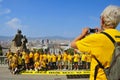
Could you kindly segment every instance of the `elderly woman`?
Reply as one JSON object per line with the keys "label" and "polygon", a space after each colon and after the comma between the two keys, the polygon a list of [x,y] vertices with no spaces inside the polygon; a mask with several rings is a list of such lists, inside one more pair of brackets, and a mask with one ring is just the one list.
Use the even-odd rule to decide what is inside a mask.
{"label": "elderly woman", "polygon": [[103,70],[104,69],[99,68],[98,71],[96,78],[97,79],[95,79],[94,75],[95,77],[95,68],[98,63],[95,59],[94,56],[100,61],[105,68],[109,67],[110,66],[110,62],[112,57],[112,54],[114,49],[114,45],[109,38],[105,35],[101,33],[101,31],[109,34],[116,42],[120,42],[120,33],[116,28],[120,22],[120,7],[112,5],[109,6],[105,8],[105,9],[102,13],[100,17],[100,20],[101,28],[97,33],[89,34],[89,28],[84,28],[82,31],[81,35],[80,35],[74,39],[71,43],[71,47],[78,49],[82,52],[84,52],[88,53],[92,55],[91,65],[90,80],[102,80],[107,80],[107,79]]}

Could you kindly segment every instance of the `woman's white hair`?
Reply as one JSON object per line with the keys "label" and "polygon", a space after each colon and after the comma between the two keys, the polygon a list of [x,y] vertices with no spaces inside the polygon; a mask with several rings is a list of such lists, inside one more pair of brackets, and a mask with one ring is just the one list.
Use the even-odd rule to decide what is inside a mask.
{"label": "woman's white hair", "polygon": [[101,14],[101,18],[102,17],[104,21],[104,25],[106,26],[110,26],[114,28],[118,27],[117,26],[120,22],[120,7],[119,6],[109,5],[109,6],[105,8]]}

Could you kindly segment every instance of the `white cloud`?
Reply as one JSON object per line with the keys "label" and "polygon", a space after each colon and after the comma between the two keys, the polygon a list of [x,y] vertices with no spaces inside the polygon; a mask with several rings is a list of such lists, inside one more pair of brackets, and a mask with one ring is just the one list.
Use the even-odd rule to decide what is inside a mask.
{"label": "white cloud", "polygon": [[0,15],[7,14],[8,14],[12,11],[9,9],[4,9],[0,8]]}
{"label": "white cloud", "polygon": [[0,15],[8,14],[12,12],[11,11],[9,8],[3,8],[2,5],[3,0],[0,0],[0,4],[1,2],[0,7]]}
{"label": "white cloud", "polygon": [[17,18],[14,18],[12,19],[6,23],[6,25],[12,28],[17,29],[23,27],[25,25],[22,25],[21,20]]}

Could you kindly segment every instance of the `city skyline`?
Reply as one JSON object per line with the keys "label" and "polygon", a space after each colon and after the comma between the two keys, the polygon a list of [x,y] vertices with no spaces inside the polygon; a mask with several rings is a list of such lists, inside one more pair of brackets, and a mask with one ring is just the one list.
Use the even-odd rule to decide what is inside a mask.
{"label": "city skyline", "polygon": [[[70,37],[74,37],[78,36],[81,32],[82,28],[87,27],[93,28],[97,26],[100,27],[100,15],[106,6],[111,5],[115,5],[120,6],[120,1],[118,0],[0,0],[0,36],[13,36],[17,33],[17,29],[18,29],[22,30],[22,34],[26,35],[28,37],[36,37],[55,36]],[[118,30],[120,30],[120,24],[118,27]]]}

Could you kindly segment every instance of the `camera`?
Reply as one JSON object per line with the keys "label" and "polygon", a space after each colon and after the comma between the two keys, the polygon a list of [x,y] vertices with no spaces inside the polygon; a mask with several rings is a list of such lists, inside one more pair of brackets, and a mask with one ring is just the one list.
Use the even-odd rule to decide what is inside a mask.
{"label": "camera", "polygon": [[89,33],[94,33],[98,31],[99,30],[95,29],[89,28]]}

